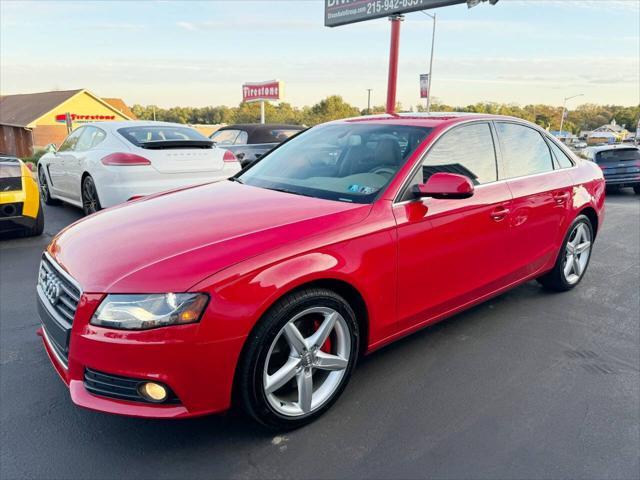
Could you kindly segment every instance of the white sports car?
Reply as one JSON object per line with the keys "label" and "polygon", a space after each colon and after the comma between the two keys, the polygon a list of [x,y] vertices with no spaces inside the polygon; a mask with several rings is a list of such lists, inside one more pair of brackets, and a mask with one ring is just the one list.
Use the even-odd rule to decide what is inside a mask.
{"label": "white sports car", "polygon": [[227,179],[242,169],[235,156],[229,151],[215,147],[212,141],[186,125],[172,123],[143,121],[103,122],[87,124],[75,129],[59,147],[42,156],[38,163],[38,177],[43,201],[48,205],[63,201],[82,208],[88,214],[138,197],[172,189]]}

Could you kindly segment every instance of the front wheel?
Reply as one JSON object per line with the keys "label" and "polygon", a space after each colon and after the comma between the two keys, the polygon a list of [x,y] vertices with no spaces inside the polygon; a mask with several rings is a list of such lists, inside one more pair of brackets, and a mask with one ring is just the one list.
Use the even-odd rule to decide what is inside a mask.
{"label": "front wheel", "polygon": [[538,278],[538,282],[542,284],[546,288],[557,291],[566,291],[575,287],[582,279],[589,264],[594,234],[592,225],[589,219],[584,215],[579,215],[574,221],[568,231],[553,269],[543,276]]}
{"label": "front wheel", "polygon": [[47,180],[45,171],[45,167],[40,167],[38,171],[38,178],[41,198],[43,203],[47,205],[56,205],[60,203],[58,200],[52,198],[50,189],[49,184]]}
{"label": "front wheel", "polygon": [[97,212],[102,209],[98,196],[97,190],[94,182],[91,176],[88,175],[83,179],[82,184],[82,200],[83,210],[85,215],[89,215]]}
{"label": "front wheel", "polygon": [[358,355],[359,331],[354,312],[343,298],[330,290],[313,288],[293,293],[283,298],[267,312],[248,339],[238,373],[236,389],[244,410],[253,418],[268,427],[280,430],[294,429],[311,422],[328,410],[341,394],[349,380]]}

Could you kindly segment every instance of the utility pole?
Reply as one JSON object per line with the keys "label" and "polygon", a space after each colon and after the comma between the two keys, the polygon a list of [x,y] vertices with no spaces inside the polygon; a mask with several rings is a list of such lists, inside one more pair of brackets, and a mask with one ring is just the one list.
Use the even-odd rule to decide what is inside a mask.
{"label": "utility pole", "polygon": [[391,38],[390,45],[389,68],[388,77],[387,100],[386,111],[389,115],[395,113],[396,105],[396,97],[397,79],[399,52],[400,34],[400,27],[401,23],[404,19],[404,15],[393,15],[389,17],[391,24]]}
{"label": "utility pole", "polygon": [[367,89],[368,95],[367,110],[367,114],[371,114],[371,93],[373,89]]}
{"label": "utility pole", "polygon": [[260,103],[261,119],[261,124],[265,124],[265,103],[263,99]]}
{"label": "utility pole", "polygon": [[566,109],[566,102],[571,99],[581,96],[584,96],[584,94],[578,94],[573,96],[567,97],[565,97],[563,102],[563,106],[560,124],[559,135],[562,135],[562,130],[564,122],[565,113]]}
{"label": "utility pole", "polygon": [[431,95],[432,97],[431,88],[432,79],[433,75],[432,72],[434,53],[435,38],[436,20],[436,14],[430,14],[423,10],[423,13],[433,19],[433,23],[432,36],[430,57],[429,70],[428,84],[427,101],[427,105],[426,110],[428,114],[430,112],[431,102]]}

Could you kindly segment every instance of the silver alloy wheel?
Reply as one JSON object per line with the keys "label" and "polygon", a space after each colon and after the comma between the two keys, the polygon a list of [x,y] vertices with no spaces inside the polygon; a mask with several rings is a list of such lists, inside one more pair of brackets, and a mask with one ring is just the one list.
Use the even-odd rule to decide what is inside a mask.
{"label": "silver alloy wheel", "polygon": [[577,283],[582,276],[587,265],[589,259],[592,241],[590,231],[584,223],[578,223],[571,232],[566,247],[565,256],[565,260],[563,268],[565,279],[570,285]]}
{"label": "silver alloy wheel", "polygon": [[[346,322],[340,313],[330,307],[312,307],[297,314],[282,328],[274,340],[267,354],[263,376],[263,386],[268,402],[275,411],[284,416],[295,417],[306,415],[318,409],[331,398],[339,387],[347,369],[351,352],[351,334]],[[328,339],[331,344],[331,354],[322,350]],[[284,348],[289,350],[281,355],[278,363],[276,350]],[[305,338],[301,332],[306,327],[314,332]]]}

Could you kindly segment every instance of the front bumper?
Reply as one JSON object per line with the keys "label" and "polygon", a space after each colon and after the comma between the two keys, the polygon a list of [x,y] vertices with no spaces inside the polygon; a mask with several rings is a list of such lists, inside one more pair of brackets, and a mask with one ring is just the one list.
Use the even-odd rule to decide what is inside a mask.
{"label": "front bumper", "polygon": [[[79,406],[98,411],[129,416],[156,418],[181,418],[204,415],[224,411],[230,407],[235,368],[245,337],[223,340],[208,341],[203,335],[202,322],[212,321],[208,310],[199,324],[166,327],[144,331],[129,331],[106,329],[90,325],[89,321],[104,295],[82,293],[71,329],[68,346],[68,356],[65,360],[56,350],[45,327],[39,329],[47,353],[58,374],[69,387],[72,401]],[[116,399],[92,394],[84,386],[85,369],[89,369],[134,379],[157,381],[166,385],[178,396],[179,402],[170,404],[154,404]]]}

